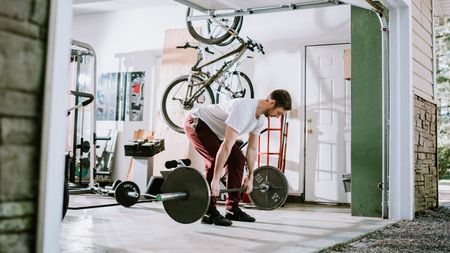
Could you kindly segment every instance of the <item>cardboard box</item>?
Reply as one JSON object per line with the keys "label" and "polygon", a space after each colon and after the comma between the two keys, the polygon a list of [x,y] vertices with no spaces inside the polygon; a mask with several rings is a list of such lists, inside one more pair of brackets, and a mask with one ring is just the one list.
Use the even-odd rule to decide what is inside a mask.
{"label": "cardboard box", "polygon": [[351,80],[351,50],[349,47],[348,49],[344,49],[344,54],[343,58],[344,62],[344,79],[347,80]]}

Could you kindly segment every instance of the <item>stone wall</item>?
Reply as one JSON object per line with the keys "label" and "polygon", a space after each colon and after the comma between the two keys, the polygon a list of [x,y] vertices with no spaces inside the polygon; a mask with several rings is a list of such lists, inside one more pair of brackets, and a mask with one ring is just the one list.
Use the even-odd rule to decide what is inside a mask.
{"label": "stone wall", "polygon": [[39,173],[40,134],[43,103],[42,99],[44,84],[45,62],[48,12],[49,0],[0,0],[0,252],[34,252],[35,242]]}
{"label": "stone wall", "polygon": [[415,211],[421,211],[432,207],[436,207],[438,202],[438,194],[437,183],[438,179],[437,164],[437,154],[436,111],[436,105],[427,101],[416,95],[415,94],[414,105],[415,133],[414,144],[415,154],[414,152],[415,162]]}

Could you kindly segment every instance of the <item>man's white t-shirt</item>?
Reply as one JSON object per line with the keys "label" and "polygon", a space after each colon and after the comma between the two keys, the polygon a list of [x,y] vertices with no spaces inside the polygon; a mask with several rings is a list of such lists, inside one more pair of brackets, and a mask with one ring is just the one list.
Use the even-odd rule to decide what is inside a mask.
{"label": "man's white t-shirt", "polygon": [[214,104],[203,107],[196,108],[191,112],[192,116],[200,119],[207,124],[220,140],[224,139],[226,127],[229,126],[241,135],[252,133],[256,135],[259,135],[264,125],[264,118],[261,114],[259,118],[256,118],[256,111],[258,103],[258,99],[242,98],[238,98],[217,104]]}

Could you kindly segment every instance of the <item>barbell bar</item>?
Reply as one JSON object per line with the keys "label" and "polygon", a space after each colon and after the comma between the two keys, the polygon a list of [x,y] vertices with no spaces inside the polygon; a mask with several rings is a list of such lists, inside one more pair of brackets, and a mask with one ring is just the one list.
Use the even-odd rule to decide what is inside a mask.
{"label": "barbell bar", "polygon": [[[185,192],[175,192],[173,193],[166,193],[158,194],[155,196],[155,200],[158,201],[164,201],[182,199],[186,198],[189,195]],[[246,188],[233,188],[231,189],[220,189],[220,193],[225,193],[242,192],[246,191]],[[263,184],[259,187],[254,187],[253,190],[259,190],[263,192],[267,192],[270,188],[271,187],[265,184]],[[139,198],[138,194],[134,192],[128,194],[128,195],[135,198]],[[143,196],[148,195],[150,194],[143,194]]]}
{"label": "barbell bar", "polygon": [[[128,197],[137,199],[141,196],[148,196],[152,197],[157,201],[164,201],[182,199],[186,198],[189,195],[185,192],[181,192],[165,193],[155,195],[145,194],[140,195],[136,192],[132,191],[134,192],[129,192],[127,193]],[[246,188],[241,187],[243,188],[220,189],[220,193],[227,193],[242,192],[246,191]],[[266,192],[272,188],[268,185],[266,184],[262,184],[258,187],[253,187],[252,190],[258,190],[262,192]]]}
{"label": "barbell bar", "polygon": [[[211,195],[209,185],[201,173],[194,169],[189,167],[179,167],[171,172],[165,179],[161,189],[161,194],[156,195],[144,194],[140,194],[138,186],[134,182],[128,181],[123,182],[117,186],[115,196],[118,203],[126,207],[134,205],[138,200],[140,196],[145,196],[153,198],[154,200],[163,202],[164,208],[166,212],[171,218],[180,223],[192,223],[203,217],[209,206]],[[249,196],[254,205],[259,209],[272,210],[281,206],[286,200],[288,193],[288,187],[287,180],[283,173],[277,168],[270,166],[263,166],[258,168],[254,172],[253,189]],[[234,188],[232,189],[221,189],[219,193],[245,192],[246,188]]]}

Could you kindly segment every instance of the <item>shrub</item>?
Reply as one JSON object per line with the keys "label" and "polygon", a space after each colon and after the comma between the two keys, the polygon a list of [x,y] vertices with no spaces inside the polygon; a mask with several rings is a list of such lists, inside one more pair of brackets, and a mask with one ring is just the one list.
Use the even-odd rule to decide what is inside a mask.
{"label": "shrub", "polygon": [[439,171],[439,177],[440,179],[446,176],[447,173],[449,173],[450,165],[450,147],[439,147],[438,150]]}

